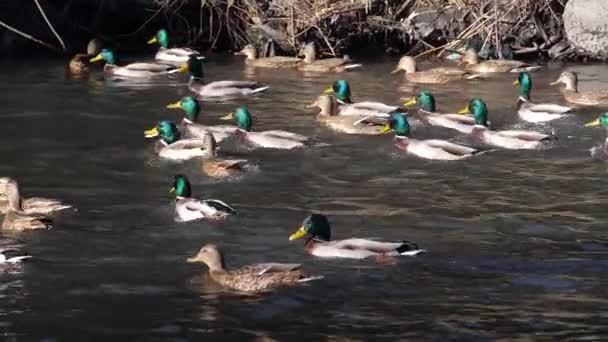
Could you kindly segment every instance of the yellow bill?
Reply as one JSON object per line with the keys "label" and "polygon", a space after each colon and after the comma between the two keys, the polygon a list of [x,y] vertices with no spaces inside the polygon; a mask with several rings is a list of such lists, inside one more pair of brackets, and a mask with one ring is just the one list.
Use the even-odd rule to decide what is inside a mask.
{"label": "yellow bill", "polygon": [[175,72],[180,73],[184,73],[189,71],[188,64],[186,63],[179,68],[175,70]]}
{"label": "yellow bill", "polygon": [[147,138],[153,138],[159,136],[159,132],[157,128],[158,127],[154,127],[154,128],[147,130],[144,131],[144,137]]}
{"label": "yellow bill", "polygon": [[174,191],[176,190],[175,187],[173,187],[170,189],[170,193],[176,192]]}
{"label": "yellow bill", "polygon": [[512,84],[515,85],[519,85],[520,84],[519,80],[515,80],[515,82],[514,80]]}
{"label": "yellow bill", "polygon": [[166,105],[166,108],[169,109],[180,109],[181,107],[181,102],[179,101],[177,102]]}
{"label": "yellow bill", "polygon": [[232,120],[234,118],[234,114],[235,113],[231,112],[229,113],[228,113],[224,116],[220,117],[220,120]]}
{"label": "yellow bill", "polygon": [[156,36],[152,38],[146,43],[149,44],[153,44],[158,42],[157,38],[156,37]]}
{"label": "yellow bill", "polygon": [[289,240],[291,241],[299,239],[307,235],[306,229],[304,227],[300,227],[297,231],[289,236]]}
{"label": "yellow bill", "polygon": [[331,87],[329,87],[323,91],[323,93],[328,94],[334,93],[333,87],[329,86]]}
{"label": "yellow bill", "polygon": [[597,119],[596,119],[585,124],[586,127],[595,127],[600,125],[600,121],[598,117]]}
{"label": "yellow bill", "polygon": [[386,133],[392,130],[390,126],[391,125],[385,125],[381,131],[379,132],[382,133]]}
{"label": "yellow bill", "polygon": [[461,114],[465,115],[466,114],[470,114],[469,108],[467,107],[460,109],[457,113],[457,114]]}
{"label": "yellow bill", "polygon": [[102,60],[103,58],[101,54],[98,54],[98,55],[90,59],[90,62],[96,62]]}
{"label": "yellow bill", "polygon": [[416,98],[412,98],[410,99],[404,103],[405,108],[406,107],[409,107],[417,104],[417,102]]}

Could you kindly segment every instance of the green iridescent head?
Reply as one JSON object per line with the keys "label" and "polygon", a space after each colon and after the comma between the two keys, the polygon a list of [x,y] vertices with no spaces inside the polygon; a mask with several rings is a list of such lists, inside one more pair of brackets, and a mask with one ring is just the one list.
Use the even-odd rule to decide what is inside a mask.
{"label": "green iridescent head", "polygon": [[325,90],[324,93],[335,93],[338,100],[344,103],[352,103],[350,97],[351,95],[349,83],[345,80],[338,80],[333,83],[333,85]]}
{"label": "green iridescent head", "polygon": [[410,131],[410,126],[405,113],[395,112],[396,113],[391,113],[389,118],[388,123],[382,131],[383,132],[394,131],[397,136],[407,136]]}
{"label": "green iridescent head", "polygon": [[330,223],[325,215],[321,214],[312,214],[304,219],[300,228],[294,233],[289,237],[289,241],[294,240],[307,236],[320,240],[325,241],[330,241],[331,235]]}
{"label": "green iridescent head", "polygon": [[117,61],[117,59],[115,54],[112,49],[103,48],[99,54],[91,59],[90,58],[90,62],[94,62],[98,61],[103,60],[107,63],[106,64],[116,65]]}
{"label": "green iridescent head", "polygon": [[230,120],[234,119],[238,127],[243,130],[247,131],[251,131],[253,123],[252,117],[247,107],[239,107],[233,112],[228,114],[220,119],[225,120]]}
{"label": "green iridescent head", "polygon": [[174,180],[173,187],[170,191],[170,192],[174,192],[176,197],[191,197],[191,187],[190,183],[188,179],[185,175],[179,174],[175,176],[174,175]]}
{"label": "green iridescent head", "polygon": [[421,91],[416,98],[416,102],[415,102],[420,108],[421,109],[428,112],[435,112],[436,110],[436,105],[434,96],[430,92],[426,91]]}
{"label": "green iridescent head", "polygon": [[189,57],[187,64],[188,69],[192,77],[197,78],[203,78],[204,76],[204,67],[203,63],[204,57],[197,54],[191,54]]}
{"label": "green iridescent head", "polygon": [[167,31],[164,29],[160,29],[153,38],[148,41],[148,45],[149,44],[159,43],[162,47],[167,48],[168,48],[169,44],[169,37]]}
{"label": "green iridescent head", "polygon": [[159,122],[155,127],[144,132],[144,136],[147,138],[153,138],[159,136],[165,143],[170,144],[175,142],[179,140],[180,134],[175,124],[172,122],[165,120]]}
{"label": "green iridescent head", "polygon": [[[475,120],[475,124],[478,125],[487,126],[487,120],[488,112],[486,103],[482,100],[477,98],[473,98],[469,103],[466,109],[466,112],[472,113]],[[464,110],[458,113],[464,113]]]}
{"label": "green iridescent head", "polygon": [[190,121],[194,122],[197,120],[200,110],[200,105],[198,101],[195,97],[189,96],[185,96],[178,102],[167,105],[166,108],[171,109],[181,109],[184,111],[186,116]]}
{"label": "green iridescent head", "polygon": [[516,85],[519,85],[520,89],[520,96],[526,100],[530,99],[530,95],[532,87],[532,80],[530,75],[526,72],[521,72],[519,75],[517,80],[513,82],[515,86]]}
{"label": "green iridescent head", "polygon": [[601,126],[608,129],[608,113],[603,113],[596,119],[592,121],[585,124],[586,127],[594,127]]}

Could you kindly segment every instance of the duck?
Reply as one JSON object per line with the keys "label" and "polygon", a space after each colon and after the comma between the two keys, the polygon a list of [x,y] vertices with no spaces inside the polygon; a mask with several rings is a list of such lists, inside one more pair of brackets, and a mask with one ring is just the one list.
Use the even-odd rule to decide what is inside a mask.
{"label": "duck", "polygon": [[378,125],[382,126],[386,123],[386,118],[377,116],[347,115],[341,115],[341,112],[337,110],[337,103],[335,97],[330,94],[323,94],[318,97],[316,101],[309,105],[307,105],[307,108],[320,108],[320,112],[317,116],[317,120],[325,125],[329,128],[337,132],[348,134],[375,135],[381,134],[378,130]]}
{"label": "duck", "polygon": [[198,220],[205,220],[214,223],[222,222],[232,215],[236,215],[237,211],[233,208],[221,200],[213,199],[200,200],[192,197],[191,185],[188,179],[185,175],[179,174],[174,176],[174,180],[173,187],[169,190],[176,195],[175,210],[175,222],[188,222]]}
{"label": "duck", "polygon": [[506,59],[495,59],[483,61],[480,61],[477,51],[473,48],[468,48],[465,52],[462,61],[459,63],[465,65],[465,70],[476,73],[494,73],[517,72],[528,72],[537,70],[541,68],[540,66],[535,66],[524,62]]}
{"label": "duck", "polygon": [[563,84],[564,86],[561,90],[566,101],[575,104],[585,106],[604,106],[608,105],[608,89],[597,89],[583,92],[579,92],[578,87],[578,75],[574,72],[565,71],[561,73],[559,77],[556,81],[551,83],[551,85],[556,85]]}
{"label": "duck", "polygon": [[496,131],[490,130],[487,126],[487,120],[488,112],[486,103],[478,97],[470,100],[469,104],[458,112],[460,114],[468,114],[472,113],[475,120],[475,125],[469,134],[476,141],[492,146],[507,149],[536,149],[542,146],[544,141],[551,140],[551,136],[533,131],[519,130],[508,130]]}
{"label": "duck", "polygon": [[205,84],[203,81],[204,75],[203,60],[205,58],[192,53],[186,63],[179,68],[176,72],[190,72],[190,78],[188,86],[191,91],[200,97],[213,99],[222,98],[227,98],[237,96],[244,96],[251,95],[262,92],[270,87],[255,81],[233,81],[231,80],[217,81]]}
{"label": "duck", "polygon": [[6,212],[1,226],[2,230],[11,231],[19,231],[39,229],[49,229],[52,224],[52,220],[47,216],[40,214],[26,213],[23,209],[17,186],[8,185],[6,189],[6,194],[8,201],[8,208]]}
{"label": "duck", "polygon": [[241,55],[245,55],[246,57],[245,61],[246,65],[255,67],[276,68],[295,68],[299,66],[303,61],[302,59],[295,57],[282,56],[262,57],[258,57],[258,52],[256,47],[251,44],[247,45],[241,50],[234,54]]}
{"label": "duck", "polygon": [[170,74],[176,72],[179,70],[174,67],[166,65],[153,63],[147,63],[141,62],[133,63],[123,66],[118,66],[116,55],[113,50],[105,48],[104,47],[98,55],[89,60],[90,62],[105,61],[104,70],[105,76],[132,78],[148,78]]}
{"label": "duck", "polygon": [[89,61],[88,60],[99,53],[101,42],[97,39],[92,39],[88,42],[87,49],[87,53],[81,53],[77,54],[70,60],[69,65],[69,72],[75,75],[87,73],[89,70],[88,65]]}
{"label": "duck", "polygon": [[212,133],[215,140],[218,143],[229,137],[238,128],[233,125],[204,125],[196,123],[200,113],[200,103],[194,96],[185,96],[180,99],[180,101],[166,105],[166,109],[181,109],[185,114],[180,125],[180,129],[185,138],[203,138],[208,132]]}
{"label": "duck", "polygon": [[475,79],[481,76],[461,69],[455,68],[442,67],[430,69],[423,71],[418,71],[416,62],[414,58],[410,56],[405,56],[400,59],[396,68],[390,73],[396,73],[405,70],[406,80],[412,83],[429,84],[442,84],[453,80],[466,79]]}
{"label": "duck", "polygon": [[329,87],[322,92],[325,94],[335,94],[339,106],[338,111],[340,116],[348,116],[352,115],[359,116],[381,116],[388,117],[388,113],[401,109],[397,106],[389,105],[380,102],[370,101],[359,102],[353,103],[351,99],[351,93],[348,81],[340,79],[342,80],[337,80]]}
{"label": "duck", "polygon": [[241,106],[234,111],[219,119],[226,120],[235,120],[238,127],[233,134],[238,137],[240,141],[252,147],[257,148],[289,149],[300,148],[308,145],[312,140],[308,137],[287,131],[279,130],[271,130],[260,132],[252,132],[253,119],[247,107]]}
{"label": "duck", "polygon": [[513,85],[519,85],[520,89],[520,93],[517,104],[517,111],[520,118],[525,121],[535,123],[546,122],[551,121],[565,117],[567,113],[571,111],[571,107],[548,103],[542,103],[538,104],[530,102],[532,85],[532,79],[529,73],[525,72],[521,72],[518,77],[513,83]]}
{"label": "duck", "polygon": [[304,57],[303,63],[299,64],[298,69],[302,71],[323,72],[340,72],[347,71],[362,67],[362,64],[353,64],[348,56],[344,56],[343,58],[335,58],[317,59],[317,52],[314,43],[308,43],[302,48],[301,53]]}
{"label": "duck", "polygon": [[[608,139],[607,137],[602,145],[593,147],[589,150],[593,160],[599,160],[608,161]],[[596,127],[600,126],[608,129],[608,113],[603,113],[597,118],[585,124],[586,127]]]}
{"label": "duck", "polygon": [[212,244],[207,244],[200,248],[199,252],[194,256],[187,259],[188,263],[197,263],[201,262],[206,264],[209,269],[209,274],[212,280],[227,289],[250,293],[263,292],[270,291],[282,287],[291,286],[304,283],[324,278],[321,276],[310,276],[303,272],[300,264],[273,263],[265,263],[248,265],[238,269],[230,270],[226,269],[224,256],[217,246]]}
{"label": "duck", "polygon": [[160,120],[154,128],[144,131],[144,138],[160,138],[155,145],[155,150],[161,158],[179,161],[189,160],[193,158],[212,157],[213,153],[204,139],[180,139],[181,135],[176,126],[173,122],[166,120]]}
{"label": "duck", "polygon": [[433,139],[431,140],[421,140],[411,139],[406,136],[410,134],[410,126],[407,118],[404,113],[398,112],[390,114],[388,123],[381,132],[384,133],[391,131],[396,132],[395,141],[395,146],[409,154],[423,159],[440,160],[460,160],[469,158],[479,151],[472,148],[442,140]]}
{"label": "duck", "polygon": [[443,114],[436,111],[436,102],[433,94],[428,91],[421,91],[418,95],[408,100],[404,103],[404,107],[409,107],[417,105],[418,109],[415,116],[421,123],[433,126],[438,126],[453,129],[463,133],[470,133],[475,123],[474,117],[460,115],[455,113],[451,114]]}
{"label": "duck", "polygon": [[297,240],[306,237],[305,248],[308,253],[314,256],[321,257],[363,259],[374,257],[409,256],[414,256],[426,251],[420,248],[414,243],[406,241],[394,242],[385,242],[358,238],[354,238],[339,240],[331,240],[331,229],[329,220],[324,214],[316,213],[308,216],[304,219],[299,229],[289,236],[289,241]]}
{"label": "duck", "polygon": [[54,199],[35,197],[25,199],[21,197],[17,180],[6,177],[6,182],[4,185],[4,192],[5,196],[0,197],[0,213],[4,214],[10,210],[10,203],[18,203],[21,208],[20,211],[26,214],[49,214],[53,212],[70,208],[72,206],[65,204],[58,200]]}
{"label": "duck", "polygon": [[190,55],[195,54],[199,54],[199,52],[195,50],[188,48],[169,48],[169,37],[168,33],[165,29],[161,29],[156,32],[155,36],[150,39],[146,44],[153,44],[158,43],[160,46],[155,56],[155,59],[162,62],[177,63],[186,63]]}
{"label": "duck", "polygon": [[208,150],[212,151],[212,156],[204,159],[201,166],[203,172],[211,177],[217,178],[221,178],[240,175],[246,172],[244,168],[247,163],[247,160],[241,159],[225,159],[217,157],[217,144],[212,133],[207,131],[203,138]]}

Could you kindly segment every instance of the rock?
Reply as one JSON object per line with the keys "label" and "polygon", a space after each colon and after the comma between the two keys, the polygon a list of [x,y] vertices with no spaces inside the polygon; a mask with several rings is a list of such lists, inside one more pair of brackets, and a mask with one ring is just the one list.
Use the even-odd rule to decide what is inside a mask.
{"label": "rock", "polygon": [[580,51],[594,58],[608,59],[608,0],[571,0],[566,4],[563,16],[565,30],[569,41]]}

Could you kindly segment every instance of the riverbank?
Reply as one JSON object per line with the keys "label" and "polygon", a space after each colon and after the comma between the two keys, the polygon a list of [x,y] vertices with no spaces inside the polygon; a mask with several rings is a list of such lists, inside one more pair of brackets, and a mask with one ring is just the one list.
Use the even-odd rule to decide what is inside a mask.
{"label": "riverbank", "polygon": [[[141,51],[147,41],[159,27],[167,28],[171,32],[172,44],[193,46],[202,50],[233,51],[249,43],[263,44],[271,39],[281,53],[294,54],[303,43],[315,41],[324,55],[357,54],[407,54],[415,56],[443,56],[470,45],[480,50],[482,56],[536,59],[575,60],[586,58],[605,59],[608,54],[585,51],[584,46],[575,46],[567,36],[562,18],[572,18],[571,22],[581,22],[580,15],[562,16],[569,1],[563,0],[536,1],[532,0],[410,0],[400,1],[354,0],[295,1],[287,0],[154,0],[77,0],[67,1],[50,0],[38,7],[36,3],[3,4],[1,21],[7,26],[23,33],[16,34],[7,30],[0,31],[0,56],[28,54],[40,50],[70,54],[83,49],[89,38],[96,37],[116,48],[127,51]],[[586,45],[586,40],[574,39],[575,44]],[[573,11],[582,11],[580,3]],[[575,32],[579,38],[585,33]]]}

